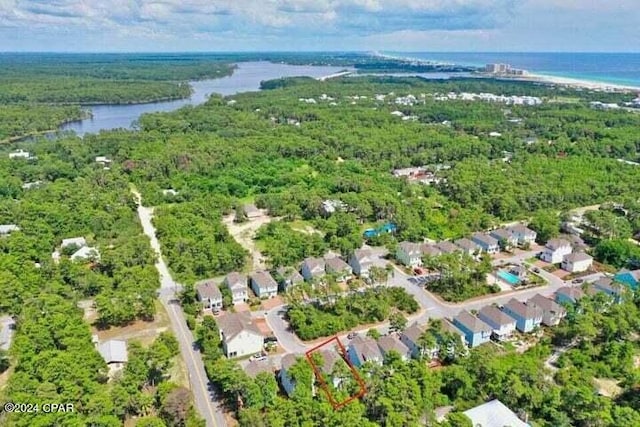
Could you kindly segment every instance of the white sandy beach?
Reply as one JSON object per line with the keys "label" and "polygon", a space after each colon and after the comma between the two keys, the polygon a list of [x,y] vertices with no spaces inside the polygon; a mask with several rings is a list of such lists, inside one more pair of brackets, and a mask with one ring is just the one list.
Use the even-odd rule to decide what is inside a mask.
{"label": "white sandy beach", "polygon": [[579,87],[594,90],[607,91],[633,91],[640,92],[640,87],[614,84],[604,82],[576,79],[563,77],[553,76],[531,73],[530,73],[525,76],[513,78],[519,80],[543,82],[572,87]]}

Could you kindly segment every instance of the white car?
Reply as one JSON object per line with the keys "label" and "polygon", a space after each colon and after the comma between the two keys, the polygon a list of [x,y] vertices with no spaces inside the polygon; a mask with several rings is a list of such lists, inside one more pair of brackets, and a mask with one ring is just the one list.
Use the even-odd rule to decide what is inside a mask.
{"label": "white car", "polygon": [[250,357],[250,360],[255,361],[262,361],[267,360],[267,356],[261,353],[256,353]]}

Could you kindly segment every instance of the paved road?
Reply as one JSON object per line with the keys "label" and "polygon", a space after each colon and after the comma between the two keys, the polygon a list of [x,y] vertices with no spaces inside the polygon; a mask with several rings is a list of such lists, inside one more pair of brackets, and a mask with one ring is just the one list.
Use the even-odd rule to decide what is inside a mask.
{"label": "paved road", "polygon": [[5,351],[9,350],[15,330],[15,322],[11,316],[5,316],[0,319],[0,349]]}
{"label": "paved road", "polygon": [[[394,271],[389,281],[389,286],[401,287],[414,296],[421,308],[419,313],[408,318],[410,324],[414,322],[425,324],[432,318],[453,318],[462,310],[478,310],[487,305],[494,304],[503,305],[513,298],[521,301],[525,301],[537,294],[551,296],[560,288],[569,284],[556,276],[541,269],[536,273],[546,281],[546,285],[528,289],[518,290],[480,297],[460,303],[448,303],[410,281],[412,277],[406,274],[395,266]],[[281,313],[286,306],[278,306],[268,311],[265,317],[269,326],[272,330],[282,348],[289,353],[301,353],[313,347],[313,344],[304,343],[290,330],[288,324]],[[528,251],[506,259],[493,261],[495,265],[511,263],[521,263],[525,260],[534,256],[539,251]],[[383,334],[388,332],[389,322],[376,325],[376,329]],[[583,278],[587,281],[592,281],[603,276],[600,272]],[[378,256],[375,265],[384,266],[387,261]],[[345,342],[346,333],[339,337]],[[274,358],[279,359],[280,355]]]}
{"label": "paved road", "polygon": [[195,340],[191,332],[187,327],[184,314],[176,297],[176,293],[182,287],[174,281],[163,259],[160,249],[160,245],[156,237],[156,231],[152,223],[153,209],[141,205],[139,193],[134,191],[138,204],[138,213],[144,232],[150,239],[150,243],[157,256],[155,266],[159,273],[161,285],[159,297],[169,316],[172,329],[179,343],[181,354],[188,370],[189,380],[194,397],[196,409],[205,420],[208,427],[222,427],[227,426],[221,406],[217,401],[213,386],[208,380],[200,354],[195,348]]}

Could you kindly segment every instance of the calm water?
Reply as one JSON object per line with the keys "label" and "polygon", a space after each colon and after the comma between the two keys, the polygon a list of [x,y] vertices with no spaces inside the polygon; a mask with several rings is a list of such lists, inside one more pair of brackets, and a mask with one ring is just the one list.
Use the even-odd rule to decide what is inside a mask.
{"label": "calm water", "polygon": [[161,112],[167,112],[175,110],[186,105],[197,105],[205,102],[210,94],[232,95],[238,93],[259,90],[260,81],[282,77],[305,76],[320,77],[332,74],[345,69],[345,67],[315,66],[300,66],[262,62],[245,62],[239,64],[233,75],[218,79],[190,82],[194,90],[191,98],[173,101],[127,105],[103,105],[90,107],[93,117],[88,119],[63,125],[60,129],[64,131],[75,131],[79,136],[88,133],[97,133],[102,130],[107,130],[120,128],[131,129],[134,122],[144,113]]}
{"label": "calm water", "polygon": [[640,86],[640,53],[458,53],[416,53],[384,52],[390,55],[452,63],[462,65],[483,66],[488,63],[507,63],[517,68],[522,68],[534,73],[619,84]]}

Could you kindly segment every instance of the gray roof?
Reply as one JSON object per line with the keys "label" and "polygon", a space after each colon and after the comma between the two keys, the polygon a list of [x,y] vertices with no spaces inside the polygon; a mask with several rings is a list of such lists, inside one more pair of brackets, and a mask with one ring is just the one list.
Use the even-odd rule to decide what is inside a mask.
{"label": "gray roof", "polygon": [[516,233],[526,235],[531,235],[535,234],[535,232],[522,224],[516,224],[511,226],[507,227],[507,230],[511,231],[512,233]]}
{"label": "gray roof", "polygon": [[309,257],[304,260],[302,264],[307,266],[308,270],[313,273],[314,272],[320,273],[325,271],[325,261],[323,258],[319,258]]}
{"label": "gray roof", "polygon": [[224,280],[225,283],[230,290],[241,290],[246,289],[247,285],[247,277],[243,274],[236,272],[232,272],[227,275]]}
{"label": "gray roof", "polygon": [[217,318],[217,323],[220,331],[224,334],[225,340],[229,341],[244,330],[252,332],[259,335],[263,335],[259,328],[253,323],[250,313],[242,312],[240,313],[229,313],[223,316]]}
{"label": "gray roof", "polygon": [[273,365],[270,360],[265,360],[259,361],[253,360],[248,363],[244,369],[245,373],[251,378],[255,378],[259,374],[264,372],[273,373],[274,369]]}
{"label": "gray roof", "polygon": [[98,349],[99,352],[107,364],[112,363],[123,363],[128,361],[128,358],[126,342],[121,340],[110,340],[99,344]]}
{"label": "gray roof", "polygon": [[482,332],[490,332],[494,329],[492,327],[480,319],[472,315],[468,311],[464,310],[453,319],[459,323],[464,326],[468,329],[475,333]]}
{"label": "gray roof", "polygon": [[454,244],[463,249],[466,251],[475,251],[480,249],[480,247],[475,243],[469,239],[465,238],[463,238],[455,241],[454,240]]}
{"label": "gray roof", "polygon": [[575,262],[586,261],[592,261],[593,259],[591,256],[583,252],[575,252],[564,256],[564,261],[575,263]]}
{"label": "gray roof", "polygon": [[601,290],[618,293],[621,289],[621,286],[613,281],[611,278],[605,277],[603,277],[593,282],[593,285],[597,288]]}
{"label": "gray roof", "polygon": [[586,296],[580,287],[570,286],[560,287],[556,292],[556,294],[561,294],[566,296],[574,300],[578,300],[583,297]]}
{"label": "gray roof", "polygon": [[447,254],[454,253],[460,251],[460,247],[457,246],[451,242],[447,241],[443,241],[436,244],[436,248],[440,250],[443,253]]}
{"label": "gray roof", "polygon": [[288,281],[292,283],[299,283],[303,281],[303,278],[297,270],[291,267],[281,267],[277,269],[277,273],[283,280]]}
{"label": "gray roof", "polygon": [[221,292],[218,287],[218,286],[213,279],[207,279],[195,283],[195,288],[200,300],[208,299],[215,300],[223,298]]}
{"label": "gray roof", "polygon": [[512,235],[507,230],[503,228],[499,228],[491,231],[490,234],[491,235],[498,239],[503,239],[508,241],[508,240],[512,239]]}
{"label": "gray roof", "polygon": [[464,337],[465,334],[457,327],[452,323],[446,319],[444,319],[442,323],[442,330],[445,332],[453,333],[459,335],[459,336]]}
{"label": "gray roof", "polygon": [[556,250],[561,247],[570,246],[569,242],[563,239],[551,239],[546,243],[545,247],[552,250]]}
{"label": "gray roof", "polygon": [[512,298],[505,306],[513,312],[526,319],[532,319],[539,318],[543,316],[543,312],[541,308],[534,305],[526,305],[519,301],[514,298]]}
{"label": "gray roof", "polygon": [[294,365],[297,361],[305,358],[305,356],[301,354],[297,354],[289,353],[282,357],[281,362],[281,369],[286,370],[290,369],[292,365]]}
{"label": "gray roof", "polygon": [[417,343],[421,336],[422,336],[426,329],[425,327],[420,325],[416,323],[414,323],[414,324],[406,328],[402,333],[402,335],[406,336],[411,342],[416,343]]}
{"label": "gray roof", "polygon": [[77,237],[73,238],[63,239],[61,244],[61,248],[64,248],[68,246],[74,245],[79,247],[83,247],[87,244],[86,239],[83,237]]}
{"label": "gray roof", "polygon": [[539,307],[544,311],[563,315],[566,311],[562,306],[558,304],[553,300],[549,298],[543,296],[539,294],[537,294],[531,298],[527,301],[527,305],[532,304]]}
{"label": "gray roof", "polygon": [[5,225],[0,225],[0,234],[7,234],[14,231],[19,231],[19,227],[17,225],[13,224],[3,224]]}
{"label": "gray roof", "polygon": [[345,261],[338,257],[334,257],[330,258],[325,258],[325,266],[327,271],[342,272],[346,271],[351,272],[351,268]]}
{"label": "gray roof", "polygon": [[409,348],[403,343],[394,335],[388,335],[378,338],[378,344],[383,354],[387,354],[391,351],[396,351],[399,355],[404,356],[409,356],[410,352]]}
{"label": "gray roof", "polygon": [[349,346],[353,348],[359,357],[365,356],[363,357],[367,360],[378,359],[382,359],[382,355],[376,341],[369,337],[364,337],[358,334],[351,342]]}
{"label": "gray roof", "polygon": [[372,255],[370,250],[368,249],[355,249],[353,255],[356,258],[360,264],[365,263],[372,263]]}
{"label": "gray roof", "polygon": [[269,272],[265,271],[257,271],[250,275],[252,281],[256,284],[258,288],[262,289],[277,288],[277,282],[273,278]]}
{"label": "gray roof", "polygon": [[501,327],[506,325],[515,324],[515,319],[505,313],[495,306],[490,305],[482,308],[479,312],[479,317],[488,319],[487,322],[491,322],[493,325],[497,325],[497,327]]}
{"label": "gray roof", "polygon": [[432,256],[437,256],[441,254],[441,251],[435,245],[429,244],[425,244],[421,245],[421,250],[423,255]]}
{"label": "gray roof", "polygon": [[468,410],[463,413],[470,419],[474,427],[529,427],[529,425],[518,418],[517,415],[501,402],[496,399]]}
{"label": "gray roof", "polygon": [[323,373],[327,374],[331,374],[333,371],[336,363],[343,358],[334,350],[324,349],[319,352],[322,357],[322,364],[319,368]]}
{"label": "gray roof", "polygon": [[493,246],[498,245],[498,240],[486,234],[482,233],[474,233],[472,237],[475,241],[481,242],[486,245],[489,246]]}
{"label": "gray roof", "polygon": [[88,259],[92,257],[98,259],[100,258],[100,254],[97,248],[90,247],[86,246],[83,246],[71,255],[70,258],[72,260],[77,260]]}
{"label": "gray roof", "polygon": [[420,256],[422,251],[421,250],[421,245],[419,244],[406,241],[404,241],[398,244],[398,248],[410,256]]}

